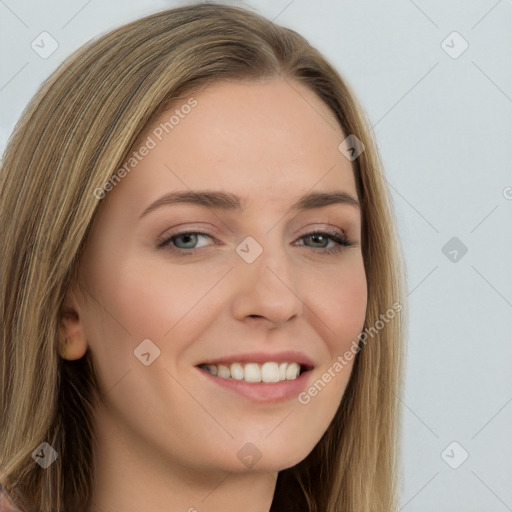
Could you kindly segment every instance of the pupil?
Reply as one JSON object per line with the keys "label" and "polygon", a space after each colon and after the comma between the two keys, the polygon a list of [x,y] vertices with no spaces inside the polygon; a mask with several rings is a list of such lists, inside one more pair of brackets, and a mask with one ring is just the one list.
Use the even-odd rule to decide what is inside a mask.
{"label": "pupil", "polygon": [[[322,239],[324,238],[323,235],[317,234],[314,235],[312,235],[314,242],[315,240],[315,238],[318,243],[321,243],[322,243]],[[319,238],[321,240],[318,242],[318,241]]]}
{"label": "pupil", "polygon": [[193,236],[195,235],[187,234],[183,234],[185,235],[181,235],[180,239],[181,238],[185,240],[185,244],[190,243],[191,240],[193,240]]}

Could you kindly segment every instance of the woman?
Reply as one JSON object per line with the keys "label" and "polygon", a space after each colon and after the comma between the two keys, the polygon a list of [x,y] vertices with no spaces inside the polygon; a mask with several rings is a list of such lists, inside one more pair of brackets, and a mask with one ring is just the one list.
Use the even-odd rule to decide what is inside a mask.
{"label": "woman", "polygon": [[299,35],[241,8],[205,3],[164,11],[123,26],[78,50],[45,82],[15,128],[2,162],[0,190],[1,250],[1,390],[0,481],[20,510],[69,511],[159,510],[334,511],[397,510],[400,468],[398,397],[402,391],[404,278],[388,191],[364,113],[351,90],[326,60]]}

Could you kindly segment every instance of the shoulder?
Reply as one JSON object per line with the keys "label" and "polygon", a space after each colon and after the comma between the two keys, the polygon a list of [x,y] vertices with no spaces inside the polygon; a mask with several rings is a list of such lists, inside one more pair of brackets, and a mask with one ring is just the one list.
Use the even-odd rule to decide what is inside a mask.
{"label": "shoulder", "polygon": [[21,509],[16,506],[9,495],[4,487],[0,483],[0,512],[21,512]]}

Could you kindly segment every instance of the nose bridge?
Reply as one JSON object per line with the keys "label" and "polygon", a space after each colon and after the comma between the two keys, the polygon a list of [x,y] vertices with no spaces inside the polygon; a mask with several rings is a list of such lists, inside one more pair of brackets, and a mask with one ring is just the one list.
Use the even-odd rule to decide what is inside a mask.
{"label": "nose bridge", "polygon": [[287,242],[284,238],[279,222],[275,222],[275,216],[267,216],[264,221],[260,215],[260,220],[257,224],[258,228],[252,230],[240,244],[237,248],[237,252],[245,264],[250,274],[254,274],[253,278],[261,279],[272,282],[279,282],[279,279],[274,274],[281,276],[281,279],[288,283],[292,272],[290,264],[288,251],[286,249]]}
{"label": "nose bridge", "polygon": [[293,265],[282,234],[277,225],[272,229],[263,229],[248,236],[237,246],[237,252],[240,257],[236,276],[237,286],[237,295],[235,301],[235,315],[239,317],[252,316],[263,316],[272,321],[280,324],[301,312],[302,306]]}

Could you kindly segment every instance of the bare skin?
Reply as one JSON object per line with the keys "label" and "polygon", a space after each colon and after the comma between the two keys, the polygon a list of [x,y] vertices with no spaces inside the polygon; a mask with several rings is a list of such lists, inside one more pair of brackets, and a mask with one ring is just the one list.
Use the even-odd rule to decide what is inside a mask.
{"label": "bare skin", "polygon": [[[297,83],[276,79],[264,82],[220,82],[193,95],[198,105],[171,130],[104,199],[94,223],[80,270],[89,290],[68,291],[62,322],[66,343],[59,348],[62,358],[79,359],[89,349],[96,364],[103,399],[95,414],[98,445],[95,452],[96,476],[90,512],[239,511],[264,512],[270,509],[278,472],[305,459],[327,429],[342,398],[352,369],[353,359],[307,404],[299,403],[297,396],[279,403],[259,403],[215,383],[195,366],[214,358],[256,351],[274,353],[291,349],[304,353],[315,363],[306,387],[316,382],[351,345],[363,328],[367,302],[367,286],[361,249],[361,216],[358,206],[337,204],[296,212],[289,210],[291,204],[305,193],[342,191],[358,199],[351,164],[337,148],[345,136],[327,106],[312,91]],[[166,193],[191,190],[227,191],[248,199],[244,211],[215,209],[193,204],[164,205],[140,216],[149,205]],[[133,352],[147,338],[161,351],[148,367]],[[263,250],[250,264],[235,249],[250,235]],[[344,231],[352,246],[340,246],[327,235],[315,238],[306,234],[327,229]],[[261,458],[249,468],[237,453],[247,442],[256,446]],[[157,241],[174,233],[208,233],[176,239],[159,248]],[[146,132],[133,146],[136,151],[151,132]],[[322,248],[340,248],[333,254],[322,253]],[[169,119],[170,113],[165,112],[154,125]]]}

